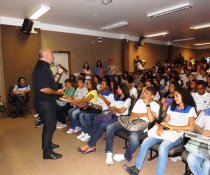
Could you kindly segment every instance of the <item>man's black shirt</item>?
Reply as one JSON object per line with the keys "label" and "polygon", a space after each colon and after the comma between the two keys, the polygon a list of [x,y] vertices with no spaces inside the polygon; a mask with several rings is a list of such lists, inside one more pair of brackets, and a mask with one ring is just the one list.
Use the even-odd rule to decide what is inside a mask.
{"label": "man's black shirt", "polygon": [[51,102],[55,101],[57,97],[56,95],[46,94],[41,92],[40,89],[47,88],[51,88],[55,90],[57,90],[56,83],[54,79],[54,77],[52,72],[50,69],[50,64],[44,61],[40,60],[39,60],[36,65],[33,71],[32,76],[32,80],[34,92],[35,102],[38,101],[47,101]]}

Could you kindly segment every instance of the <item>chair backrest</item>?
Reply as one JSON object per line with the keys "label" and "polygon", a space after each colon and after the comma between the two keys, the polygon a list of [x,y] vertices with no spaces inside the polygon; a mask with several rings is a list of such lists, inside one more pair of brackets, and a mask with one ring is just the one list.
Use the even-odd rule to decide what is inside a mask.
{"label": "chair backrest", "polygon": [[12,93],[15,86],[13,85],[11,85],[8,90],[7,99],[9,104],[10,104],[14,105],[14,101],[13,94]]}
{"label": "chair backrest", "polygon": [[160,101],[156,100],[154,100],[158,105],[159,103],[160,108],[158,116],[156,122],[160,123],[162,121],[163,117],[162,113],[163,115],[162,110],[162,103]]}
{"label": "chair backrest", "polygon": [[135,104],[137,100],[135,97],[130,97],[131,99],[131,104],[129,108],[129,112],[128,114],[130,117],[130,115]]}

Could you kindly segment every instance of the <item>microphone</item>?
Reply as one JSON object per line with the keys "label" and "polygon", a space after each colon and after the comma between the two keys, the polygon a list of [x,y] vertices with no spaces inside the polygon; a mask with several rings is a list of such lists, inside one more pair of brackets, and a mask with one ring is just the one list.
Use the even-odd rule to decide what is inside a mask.
{"label": "microphone", "polygon": [[57,67],[60,66],[66,74],[67,72],[68,74],[68,70],[60,64],[59,63]]}
{"label": "microphone", "polygon": [[60,64],[58,64],[54,62],[53,64],[57,67],[60,66],[63,70],[63,72],[68,73],[68,70]]}

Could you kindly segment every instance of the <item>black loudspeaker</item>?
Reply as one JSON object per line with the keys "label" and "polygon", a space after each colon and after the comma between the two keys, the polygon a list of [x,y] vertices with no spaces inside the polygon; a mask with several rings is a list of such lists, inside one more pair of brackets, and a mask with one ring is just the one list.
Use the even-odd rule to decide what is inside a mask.
{"label": "black loudspeaker", "polygon": [[145,37],[144,36],[140,36],[138,41],[137,44],[139,46],[143,46],[144,44]]}
{"label": "black loudspeaker", "polygon": [[33,21],[29,20],[31,19],[25,18],[22,25],[21,30],[23,33],[30,34],[31,31],[33,26]]}

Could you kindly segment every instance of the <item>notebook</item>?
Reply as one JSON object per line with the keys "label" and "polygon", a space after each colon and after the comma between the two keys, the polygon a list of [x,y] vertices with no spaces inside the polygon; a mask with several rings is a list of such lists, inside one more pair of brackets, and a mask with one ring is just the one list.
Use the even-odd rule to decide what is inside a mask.
{"label": "notebook", "polygon": [[210,137],[204,136],[196,133],[190,132],[185,132],[185,136],[192,139],[193,140],[194,140],[198,142],[204,143],[210,145]]}

